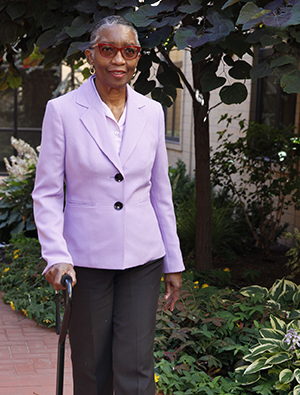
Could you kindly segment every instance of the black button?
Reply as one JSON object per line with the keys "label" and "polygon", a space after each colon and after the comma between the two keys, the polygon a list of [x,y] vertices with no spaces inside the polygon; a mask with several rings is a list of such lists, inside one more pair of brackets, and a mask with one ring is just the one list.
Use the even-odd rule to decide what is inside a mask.
{"label": "black button", "polygon": [[123,208],[123,204],[121,202],[117,202],[114,204],[114,208],[117,210],[121,210]]}
{"label": "black button", "polygon": [[114,178],[115,178],[116,181],[119,182],[123,181],[124,178],[121,173],[117,173]]}

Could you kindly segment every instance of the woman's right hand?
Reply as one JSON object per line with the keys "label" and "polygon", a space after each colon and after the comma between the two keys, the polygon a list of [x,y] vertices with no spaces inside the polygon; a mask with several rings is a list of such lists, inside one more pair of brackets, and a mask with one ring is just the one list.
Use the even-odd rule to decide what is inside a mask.
{"label": "woman's right hand", "polygon": [[73,280],[72,285],[73,286],[77,283],[76,274],[73,265],[65,263],[57,263],[50,267],[48,271],[46,272],[45,277],[48,282],[53,286],[56,291],[65,289],[65,288],[61,283],[61,279],[64,274],[70,275]]}

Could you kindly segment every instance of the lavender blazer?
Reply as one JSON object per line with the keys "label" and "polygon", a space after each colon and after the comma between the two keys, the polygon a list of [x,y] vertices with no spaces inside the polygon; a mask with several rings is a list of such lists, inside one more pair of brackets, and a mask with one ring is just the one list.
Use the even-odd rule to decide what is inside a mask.
{"label": "lavender blazer", "polygon": [[127,118],[119,156],[107,131],[107,121],[92,83],[91,78],[78,89],[48,102],[43,123],[41,151],[37,167],[35,187],[33,192],[35,220],[42,249],[42,255],[47,263],[46,271],[55,263],[64,262],[83,267],[110,269],[126,269],[165,256],[163,271],[167,273],[184,271],[184,267],[178,240],[169,179],[167,157],[164,136],[164,115],[160,104],[137,93],[127,86]]}

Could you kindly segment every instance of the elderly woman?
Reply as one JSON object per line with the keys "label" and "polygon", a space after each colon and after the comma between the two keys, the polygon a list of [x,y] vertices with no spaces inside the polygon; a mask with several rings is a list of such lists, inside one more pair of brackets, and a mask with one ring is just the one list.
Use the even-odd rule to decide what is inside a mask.
{"label": "elderly woman", "polygon": [[35,189],[33,193],[35,217],[43,256],[47,263],[44,274],[56,290],[62,289],[60,281],[63,274],[69,274],[73,279],[73,308],[69,331],[72,356],[75,395],[151,395],[155,393],[154,381],[153,346],[156,312],[162,272],[164,273],[166,309],[173,309],[178,298],[181,285],[181,273],[184,269],[178,240],[169,179],[164,133],[164,115],[160,104],[137,93],[128,86],[137,66],[141,50],[136,30],[123,17],[111,16],[100,21],[92,32],[90,47],[84,52],[95,73],[78,89],[49,102],[44,116],[41,150],[37,169]]}

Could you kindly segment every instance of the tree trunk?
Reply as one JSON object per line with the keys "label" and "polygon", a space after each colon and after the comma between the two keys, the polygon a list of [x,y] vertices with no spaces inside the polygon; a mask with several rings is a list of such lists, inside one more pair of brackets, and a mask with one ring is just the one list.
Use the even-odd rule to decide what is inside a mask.
{"label": "tree trunk", "polygon": [[193,76],[194,86],[196,94],[193,100],[194,127],[195,145],[195,160],[196,182],[196,205],[197,209],[196,226],[195,261],[195,269],[199,271],[208,271],[212,269],[211,229],[211,195],[210,172],[210,152],[209,129],[209,118],[208,109],[210,93],[208,92],[202,93],[202,89],[200,83],[201,69],[203,65],[200,62],[193,65]]}

